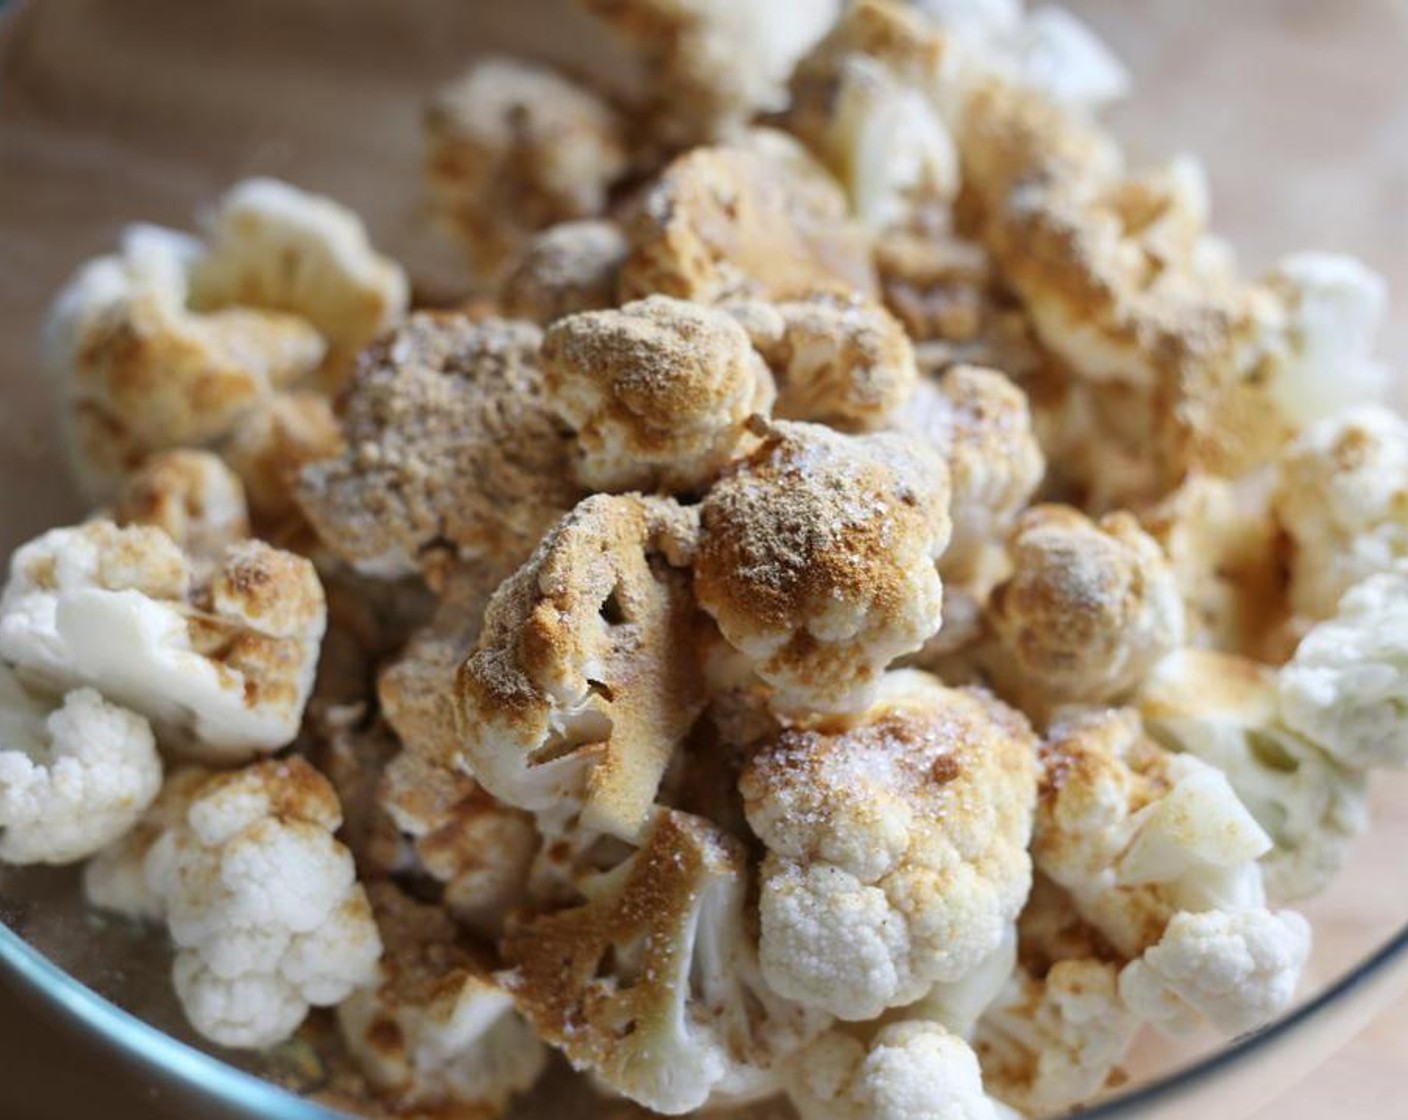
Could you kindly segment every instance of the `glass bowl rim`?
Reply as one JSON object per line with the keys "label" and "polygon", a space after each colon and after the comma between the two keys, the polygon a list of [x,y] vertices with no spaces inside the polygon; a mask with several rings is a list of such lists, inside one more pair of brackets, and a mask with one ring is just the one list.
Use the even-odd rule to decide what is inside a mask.
{"label": "glass bowl rim", "polygon": [[[277,1120],[328,1120],[345,1114],[245,1072],[177,1039],[112,1003],[45,957],[4,922],[0,920],[0,970],[46,1007],[56,1007],[66,1014],[69,1026],[91,1030],[102,1044],[117,1051],[128,1062],[161,1074],[174,1075],[189,1091],[212,1095],[221,1106]],[[1408,924],[1338,979],[1265,1029],[1234,1041],[1190,1063],[1075,1114],[1085,1120],[1136,1120],[1147,1106],[1168,1101],[1206,1082],[1231,1066],[1264,1053],[1280,1041],[1298,1034],[1329,1007],[1341,1004],[1395,964],[1408,961]]]}

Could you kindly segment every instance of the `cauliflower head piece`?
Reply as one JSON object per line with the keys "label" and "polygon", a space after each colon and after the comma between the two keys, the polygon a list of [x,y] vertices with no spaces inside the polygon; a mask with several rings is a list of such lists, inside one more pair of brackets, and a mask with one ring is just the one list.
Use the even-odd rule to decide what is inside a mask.
{"label": "cauliflower head piece", "polygon": [[673,160],[656,179],[626,227],[631,250],[620,276],[620,296],[632,300],[656,293],[706,304],[728,299],[767,298],[810,287],[837,284],[870,295],[876,286],[868,236],[848,219],[846,198],[835,181],[797,142],[782,134],[763,131],[727,146],[699,147]]}
{"label": "cauliflower head piece", "polygon": [[149,719],[164,743],[185,756],[229,762],[276,750],[294,740],[312,687],[327,615],[323,590],[310,561],[251,539],[231,545],[199,580],[192,562],[163,531],[145,525],[122,528],[102,520],[50,531],[16,551],[0,605],[0,655],[27,684],[59,693],[86,686]]}
{"label": "cauliflower head piece", "polygon": [[394,578],[443,561],[525,557],[547,527],[570,507],[577,494],[569,476],[568,441],[547,406],[543,373],[538,364],[539,330],[530,324],[490,318],[479,322],[451,313],[417,313],[364,353],[344,399],[341,418],[344,452],[304,467],[295,490],[298,502],[325,545],[365,575]]}
{"label": "cauliflower head piece", "polygon": [[1196,756],[1221,770],[1246,806],[1272,839],[1275,847],[1260,860],[1268,892],[1276,901],[1287,902],[1317,894],[1325,888],[1346,860],[1353,840],[1368,828],[1369,817],[1366,775],[1345,765],[1315,741],[1292,729],[1282,712],[1284,691],[1272,670],[1243,658],[1206,651],[1186,650],[1165,659],[1145,683],[1137,701],[1148,731],[1171,749]]}
{"label": "cauliflower head piece", "polygon": [[216,558],[228,547],[251,536],[248,504],[241,479],[215,454],[201,450],[179,449],[152,455],[124,484],[111,509],[112,520],[120,526],[147,525],[161,530],[188,555],[194,558]]}
{"label": "cauliflower head piece", "polygon": [[534,233],[556,223],[595,217],[606,208],[609,190],[629,167],[623,125],[613,108],[595,92],[547,68],[505,57],[490,56],[479,60],[437,94],[426,112],[426,179],[433,205],[463,246],[472,267],[481,279],[491,279]]}
{"label": "cauliflower head piece", "polygon": [[998,1113],[985,1093],[977,1059],[968,1044],[936,1023],[909,1019],[882,1026],[868,1042],[841,1031],[831,1031],[807,1048],[794,1062],[787,1093],[802,1120],[998,1120]]}
{"label": "cauliflower head piece", "polygon": [[1390,571],[1371,576],[1352,587],[1340,600],[1335,616],[1314,626],[1299,643],[1291,660],[1276,673],[1281,715],[1288,726],[1351,769],[1408,765],[1408,562],[1401,562]]}
{"label": "cauliflower head piece", "polygon": [[1296,613],[1312,621],[1333,617],[1342,594],[1368,576],[1390,569],[1398,559],[1408,557],[1408,421],[1386,408],[1364,404],[1332,415],[1307,428],[1279,458],[1273,510],[1291,542],[1291,604]]}
{"label": "cauliflower head piece", "polygon": [[775,302],[747,301],[727,305],[727,309],[738,319],[778,380],[778,396],[774,412],[779,418],[817,422],[850,432],[881,429],[907,403],[919,379],[913,346],[899,321],[877,302],[854,291],[832,288],[796,293]]}
{"label": "cauliflower head piece", "polygon": [[398,1113],[500,1116],[512,1096],[530,1088],[546,1066],[546,1049],[514,1009],[513,1000],[481,956],[466,945],[452,918],[437,907],[413,901],[389,883],[379,883],[369,891],[383,944],[379,986],[360,988],[337,1006],[337,1018],[342,1038],[377,1095]]}
{"label": "cauliflower head piece", "polygon": [[520,1011],[545,1041],[561,1050],[576,1069],[588,1070],[611,1090],[658,1112],[681,1115],[717,1099],[742,1099],[777,1091],[786,1059],[826,1028],[828,1019],[777,996],[760,976],[744,913],[748,862],[740,844],[697,816],[662,809],[629,859],[588,883],[582,904],[527,918],[505,938],[504,953],[512,968],[505,979]]}
{"label": "cauliflower head piece", "polygon": [[993,673],[1014,691],[1050,702],[1109,702],[1130,692],[1162,656],[1183,644],[1185,612],[1176,581],[1160,549],[1129,513],[1117,512],[1093,522],[1071,507],[1041,504],[1020,516],[1007,542],[1013,574],[993,591],[986,614],[1001,651]]}
{"label": "cauliflower head piece", "polygon": [[694,649],[695,611],[685,568],[695,529],[690,513],[669,499],[596,495],[583,501],[549,532],[530,559],[493,595],[477,646],[459,670],[455,689],[464,767],[495,796],[514,806],[539,813],[571,806],[580,810],[583,827],[633,841],[646,826],[664,770],[704,703]]}
{"label": "cauliflower head piece", "polygon": [[529,320],[545,327],[565,316],[583,311],[600,310],[615,306],[619,272],[629,253],[629,244],[619,224],[603,219],[584,219],[557,223],[531,238],[505,272],[498,296],[505,316]]}
{"label": "cauliflower head piece", "polygon": [[898,656],[918,649],[941,624],[942,585],[934,563],[950,539],[947,468],[937,453],[911,437],[893,433],[847,436],[816,425],[780,422],[768,429],[761,447],[734,472],[713,486],[702,503],[700,542],[694,564],[694,592],[727,641],[774,690],[777,710],[834,712],[865,709],[886,666]]}
{"label": "cauliflower head piece", "polygon": [[846,1020],[865,1020],[918,999],[935,983],[960,981],[1003,941],[1030,888],[1031,865],[1027,855],[1036,787],[1035,739],[1022,716],[979,691],[949,689],[921,670],[898,670],[885,675],[871,709],[836,730],[789,728],[750,758],[739,781],[749,824],[769,851],[762,868],[760,957],[764,975],[778,993]]}
{"label": "cauliflower head piece", "polygon": [[90,687],[69,691],[56,708],[27,693],[9,668],[0,663],[0,862],[15,864],[66,864],[85,859],[118,840],[136,824],[162,788],[162,766],[150,725],[140,716],[107,701]]}
{"label": "cauliflower head piece", "polygon": [[327,781],[302,759],[262,763],[211,777],[196,789],[181,819],[152,845],[143,867],[149,891],[161,902],[176,951],[172,974],[178,998],[194,1028],[222,1046],[263,1049],[289,1037],[312,1007],[338,1004],[357,988],[374,984],[382,946],[366,895],[356,881],[352,856],[332,835],[342,821],[337,799]]}
{"label": "cauliflower head piece", "polygon": [[573,467],[583,488],[598,491],[698,491],[756,444],[749,420],[769,413],[774,399],[773,380],[742,327],[723,311],[664,296],[654,296],[614,309],[579,313],[558,321],[544,334],[542,364],[550,407],[575,436]]}

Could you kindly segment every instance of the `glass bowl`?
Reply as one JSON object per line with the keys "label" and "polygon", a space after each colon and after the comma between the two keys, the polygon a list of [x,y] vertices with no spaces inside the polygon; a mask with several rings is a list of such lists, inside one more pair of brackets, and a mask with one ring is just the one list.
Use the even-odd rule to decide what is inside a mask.
{"label": "glass bowl", "polygon": [[[32,344],[46,303],[77,263],[110,247],[121,224],[138,219],[188,227],[193,213],[237,177],[265,172],[338,197],[366,215],[378,244],[406,262],[422,294],[454,291],[460,271],[456,255],[429,227],[418,195],[419,102],[475,53],[504,48],[590,70],[617,84],[630,82],[629,66],[565,0],[250,0],[217,6],[170,0],[49,0],[0,14],[0,384],[0,556],[42,529],[82,515],[59,454]],[[1070,4],[1103,34],[1136,74],[1136,94],[1112,119],[1135,161],[1194,151],[1211,170],[1216,224],[1254,270],[1280,251],[1318,247],[1357,253],[1400,288],[1408,263],[1408,15],[1391,0],[1242,0],[1078,0]],[[160,1115],[303,1120],[333,1113],[248,1071],[307,1086],[297,1052],[251,1061],[197,1047],[166,988],[164,947],[138,931],[82,912],[73,871],[0,871],[0,972],[38,1017],[64,1023],[72,1050],[136,1068]],[[1375,825],[1332,890],[1306,908],[1316,926],[1317,947],[1299,1006],[1269,1030],[1231,1045],[1140,1046],[1129,1065],[1130,1083],[1082,1115],[1127,1120],[1197,1115],[1203,1120],[1244,1118],[1315,1068],[1408,988],[1408,908],[1399,853],[1408,848],[1408,776],[1380,778]],[[1386,1028],[1399,1045],[1366,1052],[1355,1071],[1380,1080],[1364,1116],[1389,1114],[1395,1050],[1408,1040],[1408,1015],[1399,1010]],[[552,1083],[514,1113],[520,1117],[585,1117],[596,1110]],[[1408,353],[1408,303],[1400,303],[1383,334],[1382,354]],[[1304,1116],[1323,1113],[1311,1092]]]}

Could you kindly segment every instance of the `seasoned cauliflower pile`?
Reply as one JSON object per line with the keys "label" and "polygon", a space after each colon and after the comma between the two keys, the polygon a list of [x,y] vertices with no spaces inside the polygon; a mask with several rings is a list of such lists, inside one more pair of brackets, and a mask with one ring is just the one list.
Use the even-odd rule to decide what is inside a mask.
{"label": "seasoned cauliflower pile", "polygon": [[223,1047],[264,1050],[296,1037],[316,1059],[326,1100],[375,1117],[498,1117],[552,1069],[621,1115],[790,1111],[804,1120],[980,1120],[1064,1113],[1113,1089],[1140,1030],[1239,1037],[1288,1009],[1311,950],[1311,927],[1290,905],[1326,888],[1367,826],[1371,771],[1408,765],[1408,423],[1376,401],[1386,376],[1372,355],[1384,284],[1352,259],[1302,252],[1249,279],[1209,228],[1208,185],[1193,159],[1133,169],[1096,117],[1133,83],[1091,31],[1059,9],[955,0],[579,0],[638,81],[611,88],[537,62],[484,57],[434,98],[426,118],[430,206],[466,250],[464,303],[410,308],[408,280],[339,204],[266,179],[240,183],[211,210],[202,239],[143,225],[81,271],[55,302],[45,348],[78,478],[99,508],[18,548],[0,602],[0,861],[77,864],[107,937],[147,929],[170,939],[173,987],[195,1031]]}

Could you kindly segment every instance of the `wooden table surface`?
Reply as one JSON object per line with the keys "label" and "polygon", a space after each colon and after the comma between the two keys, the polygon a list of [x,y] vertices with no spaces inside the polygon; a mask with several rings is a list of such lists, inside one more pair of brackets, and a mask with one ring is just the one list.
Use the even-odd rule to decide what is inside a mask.
{"label": "wooden table surface", "polygon": [[[47,300],[77,262],[108,247],[120,222],[135,218],[187,224],[193,210],[238,176],[264,170],[337,195],[367,214],[379,242],[409,260],[418,276],[444,275],[453,260],[424,230],[414,191],[417,100],[485,38],[531,44],[539,54],[571,54],[579,48],[577,30],[535,19],[537,5],[400,0],[246,0],[214,6],[166,0],[47,0],[0,40],[0,340],[0,551],[77,510],[49,448],[49,411],[37,382],[30,340]],[[1285,248],[1314,247],[1353,250],[1386,275],[1400,300],[1408,301],[1408,50],[1402,2],[1304,0],[1083,0],[1073,5],[1098,26],[1137,72],[1139,94],[1117,120],[1136,154],[1193,150],[1204,156],[1213,178],[1215,223],[1258,266]],[[0,1120],[163,1120],[180,1114],[162,1105],[159,1088],[126,1070],[0,982]],[[1258,1114],[1257,1120],[1371,1120],[1408,1114],[1398,1082],[1408,1050],[1408,1007],[1400,1004],[1299,1086]],[[1316,909],[1317,928],[1330,956],[1349,961],[1388,928],[1384,906],[1402,907],[1400,853],[1408,839],[1402,812],[1364,847],[1354,876]],[[1383,354],[1408,355],[1408,315],[1399,310],[1385,331]]]}

